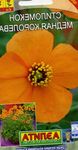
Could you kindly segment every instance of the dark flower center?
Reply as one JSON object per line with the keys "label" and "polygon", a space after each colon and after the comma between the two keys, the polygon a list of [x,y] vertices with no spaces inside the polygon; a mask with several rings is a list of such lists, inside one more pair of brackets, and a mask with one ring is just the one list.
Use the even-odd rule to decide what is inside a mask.
{"label": "dark flower center", "polygon": [[31,85],[38,86],[47,86],[48,82],[51,80],[52,76],[52,70],[51,66],[47,65],[46,66],[44,62],[40,62],[42,63],[37,63],[39,64],[35,63],[33,64],[29,70],[28,79],[30,81]]}

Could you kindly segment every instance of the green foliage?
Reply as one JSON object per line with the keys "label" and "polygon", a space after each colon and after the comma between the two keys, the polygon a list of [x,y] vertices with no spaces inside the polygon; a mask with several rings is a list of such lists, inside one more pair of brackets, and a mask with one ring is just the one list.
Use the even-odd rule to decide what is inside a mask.
{"label": "green foliage", "polygon": [[24,115],[19,115],[19,118],[17,120],[13,120],[12,117],[13,116],[8,117],[4,119],[3,118],[2,127],[2,133],[1,133],[4,139],[6,139],[10,141],[15,144],[15,143],[18,144],[19,140],[19,131],[23,131],[34,130],[33,124],[33,120],[31,119],[30,121],[30,117],[28,114],[27,117],[24,113]]}
{"label": "green foliage", "polygon": [[0,105],[0,115],[2,112],[2,110],[4,106],[2,105]]}

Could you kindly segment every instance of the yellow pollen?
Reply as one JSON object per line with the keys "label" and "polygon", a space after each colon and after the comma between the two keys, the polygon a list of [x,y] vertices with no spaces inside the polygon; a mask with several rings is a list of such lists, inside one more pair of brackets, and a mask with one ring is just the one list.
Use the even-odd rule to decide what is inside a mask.
{"label": "yellow pollen", "polygon": [[35,86],[39,86],[44,87],[42,86],[47,86],[48,84],[51,80],[53,76],[53,70],[51,66],[47,65],[43,62],[39,63],[37,64],[38,63],[34,63],[31,67],[30,69],[29,67],[29,70],[28,79],[31,84],[31,85]]}

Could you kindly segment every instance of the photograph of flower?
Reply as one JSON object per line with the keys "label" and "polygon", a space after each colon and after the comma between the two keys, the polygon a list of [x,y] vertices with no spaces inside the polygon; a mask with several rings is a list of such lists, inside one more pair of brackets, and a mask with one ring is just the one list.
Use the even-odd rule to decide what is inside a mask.
{"label": "photograph of flower", "polygon": [[19,131],[31,131],[36,129],[36,124],[35,109],[35,104],[33,103],[26,103],[24,104],[16,104],[4,105],[0,105],[0,133],[1,131],[0,144],[2,146],[12,146],[19,145]]}
{"label": "photograph of flower", "polygon": [[[64,43],[60,43],[55,46],[54,45],[55,38],[53,34],[46,30],[44,30],[28,31],[24,30],[24,31],[16,33],[10,40],[7,44],[6,49],[7,51],[0,60],[0,78],[2,79],[4,78],[0,84],[1,89],[0,94],[1,99],[6,103],[6,102],[10,103],[10,99],[17,101],[15,102],[21,101],[21,102],[25,100],[26,103],[29,99],[29,103],[34,101],[36,104],[36,108],[37,122],[41,122],[45,123],[50,122],[57,122],[64,118],[69,112],[72,104],[72,93],[67,89],[72,89],[78,87],[78,52],[76,48],[75,48],[70,44]],[[29,38],[30,40],[32,36],[31,44],[29,40]],[[7,87],[8,84],[8,89]],[[4,93],[5,90],[5,95]]]}

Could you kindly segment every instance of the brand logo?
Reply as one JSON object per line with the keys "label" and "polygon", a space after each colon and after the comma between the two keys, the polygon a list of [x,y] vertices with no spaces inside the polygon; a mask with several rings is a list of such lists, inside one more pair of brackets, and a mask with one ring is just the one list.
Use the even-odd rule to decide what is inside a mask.
{"label": "brand logo", "polygon": [[26,132],[24,131],[20,131],[19,136],[19,142],[21,146],[31,146],[38,145],[36,146],[41,145],[51,145],[62,144],[62,134],[61,130],[53,130],[49,131],[36,131],[32,132],[34,131]]}

